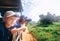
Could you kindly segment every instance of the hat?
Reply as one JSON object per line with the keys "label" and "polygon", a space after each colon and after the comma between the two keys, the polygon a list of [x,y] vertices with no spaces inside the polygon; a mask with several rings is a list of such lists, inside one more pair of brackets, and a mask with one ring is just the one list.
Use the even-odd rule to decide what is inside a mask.
{"label": "hat", "polygon": [[15,15],[18,16],[14,11],[6,11],[6,14],[5,12],[4,17],[10,17]]}

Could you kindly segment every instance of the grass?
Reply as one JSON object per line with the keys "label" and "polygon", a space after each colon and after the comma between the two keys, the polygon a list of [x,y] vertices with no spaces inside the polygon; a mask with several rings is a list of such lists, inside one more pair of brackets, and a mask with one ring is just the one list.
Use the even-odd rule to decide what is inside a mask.
{"label": "grass", "polygon": [[36,41],[60,41],[60,22],[55,22],[54,24],[47,27],[34,27],[33,29],[33,26],[29,25],[28,24],[28,28],[36,39],[38,40]]}

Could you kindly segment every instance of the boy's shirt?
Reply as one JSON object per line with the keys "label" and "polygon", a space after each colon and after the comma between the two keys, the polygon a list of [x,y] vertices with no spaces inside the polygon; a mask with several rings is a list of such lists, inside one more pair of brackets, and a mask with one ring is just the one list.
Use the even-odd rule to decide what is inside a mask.
{"label": "boy's shirt", "polygon": [[19,28],[21,27],[21,24],[18,22],[16,22],[16,24],[12,27]]}

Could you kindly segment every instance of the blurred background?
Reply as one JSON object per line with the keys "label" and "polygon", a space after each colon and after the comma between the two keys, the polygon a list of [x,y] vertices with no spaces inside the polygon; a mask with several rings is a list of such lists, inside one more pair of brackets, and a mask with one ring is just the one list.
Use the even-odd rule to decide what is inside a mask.
{"label": "blurred background", "polygon": [[[0,18],[3,18],[2,17],[6,11],[11,10],[15,11],[18,15],[19,13],[19,16],[23,15],[29,19],[30,21],[27,27],[28,27],[28,28],[31,33],[37,40],[38,41],[60,41],[60,0],[0,0]],[[2,19],[0,19],[0,20],[1,20]]]}

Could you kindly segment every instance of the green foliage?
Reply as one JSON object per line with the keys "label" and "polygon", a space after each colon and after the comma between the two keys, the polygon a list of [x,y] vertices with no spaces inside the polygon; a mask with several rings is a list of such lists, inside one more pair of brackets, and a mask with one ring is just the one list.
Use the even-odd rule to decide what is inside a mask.
{"label": "green foliage", "polygon": [[38,27],[32,28],[32,26],[30,24],[28,27],[32,34],[37,40],[38,41],[60,41],[60,26],[59,22],[57,22],[52,25],[47,26],[49,27]]}

